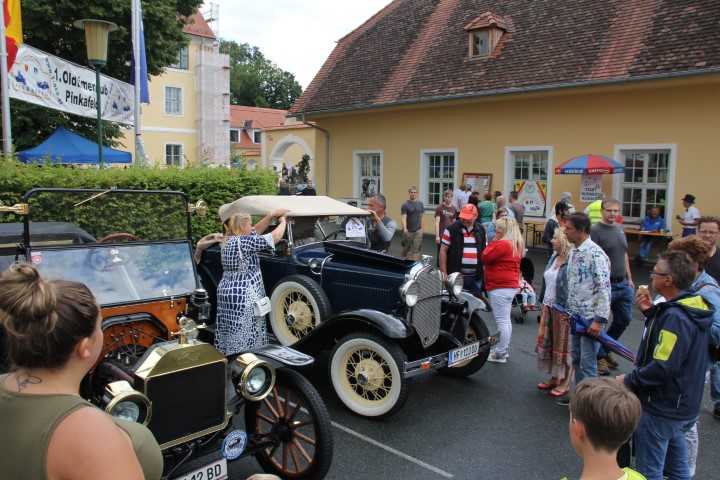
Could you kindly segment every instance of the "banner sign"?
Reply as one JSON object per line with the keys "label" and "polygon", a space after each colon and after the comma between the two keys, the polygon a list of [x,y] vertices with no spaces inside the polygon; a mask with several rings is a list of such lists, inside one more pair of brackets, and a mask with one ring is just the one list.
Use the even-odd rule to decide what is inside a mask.
{"label": "banner sign", "polygon": [[[35,104],[62,111],[97,119],[96,95],[96,76],[94,71],[48,54],[25,44],[21,44],[15,62],[10,70],[9,79],[10,97]],[[100,82],[102,119],[129,125],[134,125],[134,86],[101,74]]]}
{"label": "banner sign", "polygon": [[580,200],[582,202],[593,202],[597,199],[597,195],[602,191],[602,175],[581,175]]}
{"label": "banner sign", "polygon": [[515,188],[518,193],[518,200],[524,207],[524,217],[543,217],[545,213],[546,199],[546,192],[547,184],[543,181],[515,181]]}

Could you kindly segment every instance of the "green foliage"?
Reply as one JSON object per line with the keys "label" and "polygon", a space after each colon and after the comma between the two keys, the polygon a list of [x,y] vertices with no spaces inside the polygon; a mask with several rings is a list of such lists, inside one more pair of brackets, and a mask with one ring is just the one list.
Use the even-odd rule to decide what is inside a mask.
{"label": "green foliage", "polygon": [[298,164],[298,176],[301,182],[306,182],[308,179],[308,175],[310,168],[310,163],[309,165],[310,157],[308,154],[302,154],[301,160]]}
{"label": "green foliage", "polygon": [[[108,65],[101,70],[103,74],[124,81],[129,81],[132,50],[131,33],[131,2],[127,0],[106,0],[102,2],[90,0],[57,1],[37,0],[22,0],[22,16],[24,43],[82,66],[87,66],[84,32],[72,26],[74,20],[90,18],[110,21],[118,25],[118,30],[110,33],[108,47]],[[161,74],[166,67],[176,62],[180,51],[189,41],[182,31],[189,18],[203,4],[202,0],[144,0],[142,5],[148,74],[154,76]],[[59,126],[66,126],[69,130],[96,141],[96,119],[78,116],[11,99],[12,126],[13,140],[17,151],[36,146],[38,141],[46,138]],[[118,125],[104,121],[104,144],[112,147],[117,146],[120,134]]]}
{"label": "green foliage", "polygon": [[[26,165],[11,161],[2,161],[0,165],[0,200],[8,207],[22,202],[24,194],[32,188],[93,188],[108,189],[114,187],[131,190],[168,190],[185,192],[191,204],[202,198],[208,204],[208,213],[204,219],[192,214],[192,230],[195,241],[208,234],[222,231],[216,211],[221,205],[247,195],[275,194],[277,177],[273,172],[262,170],[211,168],[203,166],[182,169],[174,168],[139,167],[102,169],[47,165]],[[125,204],[113,218],[113,225],[139,215],[152,218],[159,228],[166,222],[178,223],[173,215],[169,220],[160,205],[129,205]],[[111,220],[97,218],[95,204],[92,200],[82,212],[80,226],[97,237],[108,233],[102,226]],[[146,232],[134,232],[130,221],[125,228],[127,233],[138,233],[145,238],[160,238],[158,233]],[[31,213],[33,220],[52,220],[44,217],[38,200]],[[10,213],[0,213],[0,222],[19,222],[22,218]],[[56,200],[53,206],[45,206],[44,210],[60,211],[61,201]],[[78,199],[69,197],[63,201],[76,203]],[[185,228],[179,225],[172,228]]]}
{"label": "green foliage", "polygon": [[302,88],[295,78],[293,74],[278,68],[276,64],[263,56],[258,47],[251,47],[248,43],[240,44],[233,41],[222,40],[220,46],[220,52],[230,55],[230,87],[232,104],[280,109],[285,110],[289,109],[302,92]]}

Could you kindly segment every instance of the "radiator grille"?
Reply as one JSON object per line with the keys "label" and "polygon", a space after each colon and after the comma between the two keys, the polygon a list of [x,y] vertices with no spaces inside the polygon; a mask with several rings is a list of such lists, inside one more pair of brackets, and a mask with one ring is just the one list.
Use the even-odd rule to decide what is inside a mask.
{"label": "radiator grille", "polygon": [[434,343],[439,336],[441,316],[442,293],[443,285],[441,272],[433,266],[427,266],[418,273],[415,279],[419,285],[419,299],[415,306],[411,309],[408,320],[413,326],[417,332],[424,347],[426,347]]}
{"label": "radiator grille", "polygon": [[225,422],[226,408],[225,389],[217,387],[224,385],[226,378],[226,363],[220,361],[208,364],[153,377],[146,382],[146,394],[152,402],[153,413],[148,427],[152,432],[160,445],[215,427],[221,427]]}

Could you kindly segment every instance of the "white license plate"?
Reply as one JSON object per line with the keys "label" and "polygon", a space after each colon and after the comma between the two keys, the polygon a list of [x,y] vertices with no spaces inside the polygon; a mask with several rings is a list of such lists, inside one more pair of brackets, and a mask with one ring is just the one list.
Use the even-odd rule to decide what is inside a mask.
{"label": "white license plate", "polygon": [[224,457],[216,461],[180,477],[175,477],[175,480],[224,480],[228,478],[227,460]]}
{"label": "white license plate", "polygon": [[449,351],[448,362],[448,366],[450,366],[477,356],[479,352],[480,341]]}

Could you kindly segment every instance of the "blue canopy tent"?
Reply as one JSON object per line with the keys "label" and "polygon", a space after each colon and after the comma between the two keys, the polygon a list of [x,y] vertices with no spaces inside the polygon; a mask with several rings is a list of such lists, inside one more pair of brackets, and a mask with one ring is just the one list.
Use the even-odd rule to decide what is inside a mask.
{"label": "blue canopy tent", "polygon": [[[48,139],[36,147],[16,153],[18,158],[22,163],[44,162],[49,156],[53,163],[74,164],[98,164],[98,144],[69,131],[63,127],[59,127]],[[132,163],[132,154],[103,146],[103,162],[108,163]]]}

